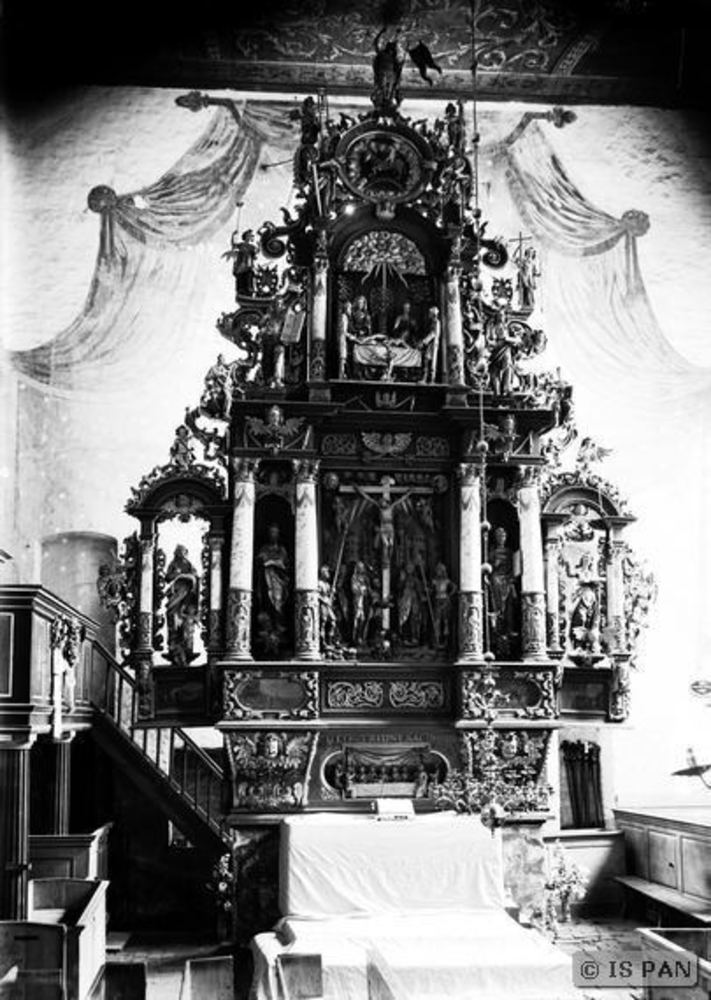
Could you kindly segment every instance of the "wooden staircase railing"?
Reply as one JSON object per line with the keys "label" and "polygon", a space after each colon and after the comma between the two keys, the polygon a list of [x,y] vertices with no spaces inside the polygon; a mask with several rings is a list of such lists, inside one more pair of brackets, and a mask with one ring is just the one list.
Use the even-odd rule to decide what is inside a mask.
{"label": "wooden staircase railing", "polygon": [[97,642],[94,646],[92,697],[94,708],[113,729],[121,733],[140,753],[146,767],[151,769],[209,829],[228,849],[232,839],[229,825],[225,822],[221,807],[224,776],[220,768],[206,751],[197,744],[181,728],[154,726],[138,721],[138,692],[135,679],[124,667],[120,666],[106,649]]}

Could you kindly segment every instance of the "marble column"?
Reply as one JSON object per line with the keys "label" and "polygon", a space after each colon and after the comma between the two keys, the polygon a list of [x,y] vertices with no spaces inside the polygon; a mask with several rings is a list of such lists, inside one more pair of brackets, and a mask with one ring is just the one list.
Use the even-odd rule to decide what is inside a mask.
{"label": "marble column", "polygon": [[153,619],[155,610],[153,606],[154,590],[154,575],[155,535],[140,537],[140,580],[137,649],[152,663],[153,643]]}
{"label": "marble column", "polygon": [[545,583],[546,605],[546,629],[548,650],[552,653],[562,653],[562,647],[560,641],[560,628],[559,593],[560,589],[559,574],[559,561],[560,545],[559,528],[557,524],[546,523],[545,553]]}
{"label": "marble column", "polygon": [[459,657],[461,661],[469,662],[481,660],[483,655],[483,608],[481,570],[482,562],[481,529],[481,481],[479,467],[473,464],[461,464],[460,469],[460,561],[459,618]]}
{"label": "marble column", "polygon": [[234,464],[234,492],[232,533],[229,572],[229,589],[227,607],[227,624],[226,661],[235,662],[251,660],[251,625],[254,545],[255,479],[257,462],[250,459],[235,459]]}
{"label": "marble column", "polygon": [[316,498],[316,481],[319,461],[303,460],[294,462],[296,510],[295,525],[295,602],[296,624],[296,657],[303,660],[317,660],[320,655],[318,608],[318,575],[319,565],[318,528]]}
{"label": "marble column", "polygon": [[156,538],[151,524],[151,534],[140,536],[140,576],[137,645],[134,655],[138,692],[138,712],[141,717],[150,717],[153,713],[153,689],[152,676],[153,654],[154,599],[155,581],[154,575]]}
{"label": "marble column", "polygon": [[53,769],[53,783],[49,790],[50,800],[49,818],[50,822],[50,833],[56,835],[69,834],[71,779],[71,739],[64,739],[59,741],[52,741]]}
{"label": "marble column", "polygon": [[607,597],[607,622],[611,632],[613,645],[612,652],[621,653],[626,651],[625,619],[624,614],[624,589],[623,560],[625,549],[625,544],[620,537],[620,527],[612,526],[606,565]]}
{"label": "marble column", "polygon": [[309,381],[326,382],[326,353],[325,349],[328,305],[328,259],[325,252],[321,253],[317,251],[314,262],[311,310],[310,339]]}
{"label": "marble column", "polygon": [[17,921],[28,919],[29,843],[30,741],[0,742],[0,919]]}
{"label": "marble column", "polygon": [[445,291],[445,318],[447,353],[447,367],[446,380],[451,386],[460,387],[464,385],[464,350],[461,308],[460,285],[461,267],[453,264],[447,268]]}
{"label": "marble column", "polygon": [[222,534],[211,533],[208,537],[209,555],[209,610],[208,629],[209,649],[212,654],[217,653],[222,647],[223,576],[223,558],[224,538]]}
{"label": "marble column", "polygon": [[537,470],[528,469],[518,491],[518,498],[522,568],[521,584],[522,620],[522,654],[524,659],[546,659],[546,634],[543,549],[541,527],[539,481]]}

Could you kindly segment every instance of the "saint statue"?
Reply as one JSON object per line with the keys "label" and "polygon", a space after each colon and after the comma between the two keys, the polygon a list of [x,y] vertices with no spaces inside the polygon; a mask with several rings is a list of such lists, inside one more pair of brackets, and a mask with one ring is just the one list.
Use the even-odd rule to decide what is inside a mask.
{"label": "saint statue", "polygon": [[374,79],[374,90],[372,96],[373,103],[377,111],[386,114],[391,114],[396,111],[401,101],[400,86],[401,77],[407,53],[401,39],[400,30],[396,29],[392,38],[386,38],[386,27],[379,31],[374,40],[375,53],[372,64]]}
{"label": "saint statue", "polygon": [[225,360],[224,355],[220,353],[215,364],[211,366],[205,377],[205,387],[201,401],[201,406],[207,410],[211,416],[215,416],[225,419],[229,419],[232,402],[232,368]]}
{"label": "saint statue", "polygon": [[261,610],[265,613],[269,614],[275,624],[281,625],[284,619],[285,607],[289,597],[290,586],[289,573],[289,558],[286,548],[280,543],[280,530],[277,524],[271,524],[268,529],[268,540],[259,550],[257,557],[258,578]]}
{"label": "saint statue", "polygon": [[413,563],[408,563],[400,573],[397,602],[398,630],[402,641],[409,645],[418,646],[421,640],[422,618],[423,588]]}
{"label": "saint statue", "polygon": [[411,303],[408,301],[404,301],[401,312],[395,320],[392,331],[393,338],[402,341],[409,346],[414,346],[417,340],[417,324],[411,312]]}
{"label": "saint statue", "polygon": [[165,578],[167,586],[166,616],[168,635],[168,657],[175,666],[185,667],[196,657],[193,649],[195,628],[198,623],[199,597],[199,577],[197,571],[189,559],[187,547],[179,543],[175,548],[173,557],[167,569]]}
{"label": "saint statue", "polygon": [[445,564],[439,561],[436,566],[431,586],[433,597],[434,635],[434,643],[437,648],[443,648],[447,646],[449,639],[453,596],[457,589],[456,584],[449,578]]}
{"label": "saint statue", "polygon": [[176,429],[174,441],[170,449],[170,454],[171,464],[182,470],[187,470],[191,468],[195,461],[195,457],[190,439],[190,432],[188,426],[181,425]]}
{"label": "saint statue", "polygon": [[368,572],[365,565],[361,560],[354,565],[350,583],[352,616],[352,642],[354,647],[358,648],[363,643],[368,622],[369,603],[372,596],[372,590]]}
{"label": "saint statue", "polygon": [[569,622],[569,638],[574,651],[588,652],[596,654],[600,652],[600,635],[599,579],[596,572],[593,554],[589,551],[583,551],[576,568],[577,589],[574,596]]}
{"label": "saint statue", "polygon": [[334,590],[331,579],[331,572],[329,566],[323,565],[319,573],[318,592],[319,622],[320,640],[322,652],[332,649],[336,642],[337,621],[334,606]]}
{"label": "saint statue", "polygon": [[489,553],[489,561],[492,567],[489,584],[490,612],[495,649],[505,655],[510,649],[510,641],[515,632],[515,610],[517,595],[515,580],[515,569],[514,554],[507,542],[507,531],[502,525],[494,529],[494,544]]}
{"label": "saint statue", "polygon": [[366,295],[360,295],[355,300],[350,315],[349,331],[356,340],[362,340],[372,335],[372,322],[368,306]]}
{"label": "saint statue", "polygon": [[253,230],[247,230],[242,233],[241,240],[237,232],[232,234],[230,250],[223,254],[223,258],[232,259],[236,296],[254,296],[255,288],[255,263],[258,251]]}

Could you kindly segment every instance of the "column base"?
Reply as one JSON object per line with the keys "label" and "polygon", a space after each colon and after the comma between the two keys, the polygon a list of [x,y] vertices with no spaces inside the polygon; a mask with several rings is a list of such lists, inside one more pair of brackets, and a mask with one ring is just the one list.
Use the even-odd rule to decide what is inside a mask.
{"label": "column base", "polygon": [[314,661],[320,659],[318,591],[302,590],[295,593],[295,606],[296,642],[295,659],[302,661]]}
{"label": "column base", "polygon": [[227,638],[225,658],[226,662],[247,662],[252,661],[251,644],[251,628],[252,594],[251,590],[233,588],[229,591],[227,607]]}
{"label": "column base", "polygon": [[521,602],[522,610],[522,659],[527,660],[547,660],[546,624],[545,598],[543,593],[536,593],[531,592],[522,594]]}
{"label": "column base", "polygon": [[458,661],[464,663],[479,662],[483,660],[483,601],[481,592],[464,592],[459,593],[459,654]]}

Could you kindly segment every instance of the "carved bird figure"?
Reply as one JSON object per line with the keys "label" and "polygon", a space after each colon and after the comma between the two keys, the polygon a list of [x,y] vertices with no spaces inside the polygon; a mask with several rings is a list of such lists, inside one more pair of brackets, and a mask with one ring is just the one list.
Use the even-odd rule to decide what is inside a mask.
{"label": "carved bird figure", "polygon": [[394,455],[399,455],[406,451],[410,444],[412,439],[412,433],[394,433],[362,432],[362,438],[363,442],[368,449],[383,457]]}

